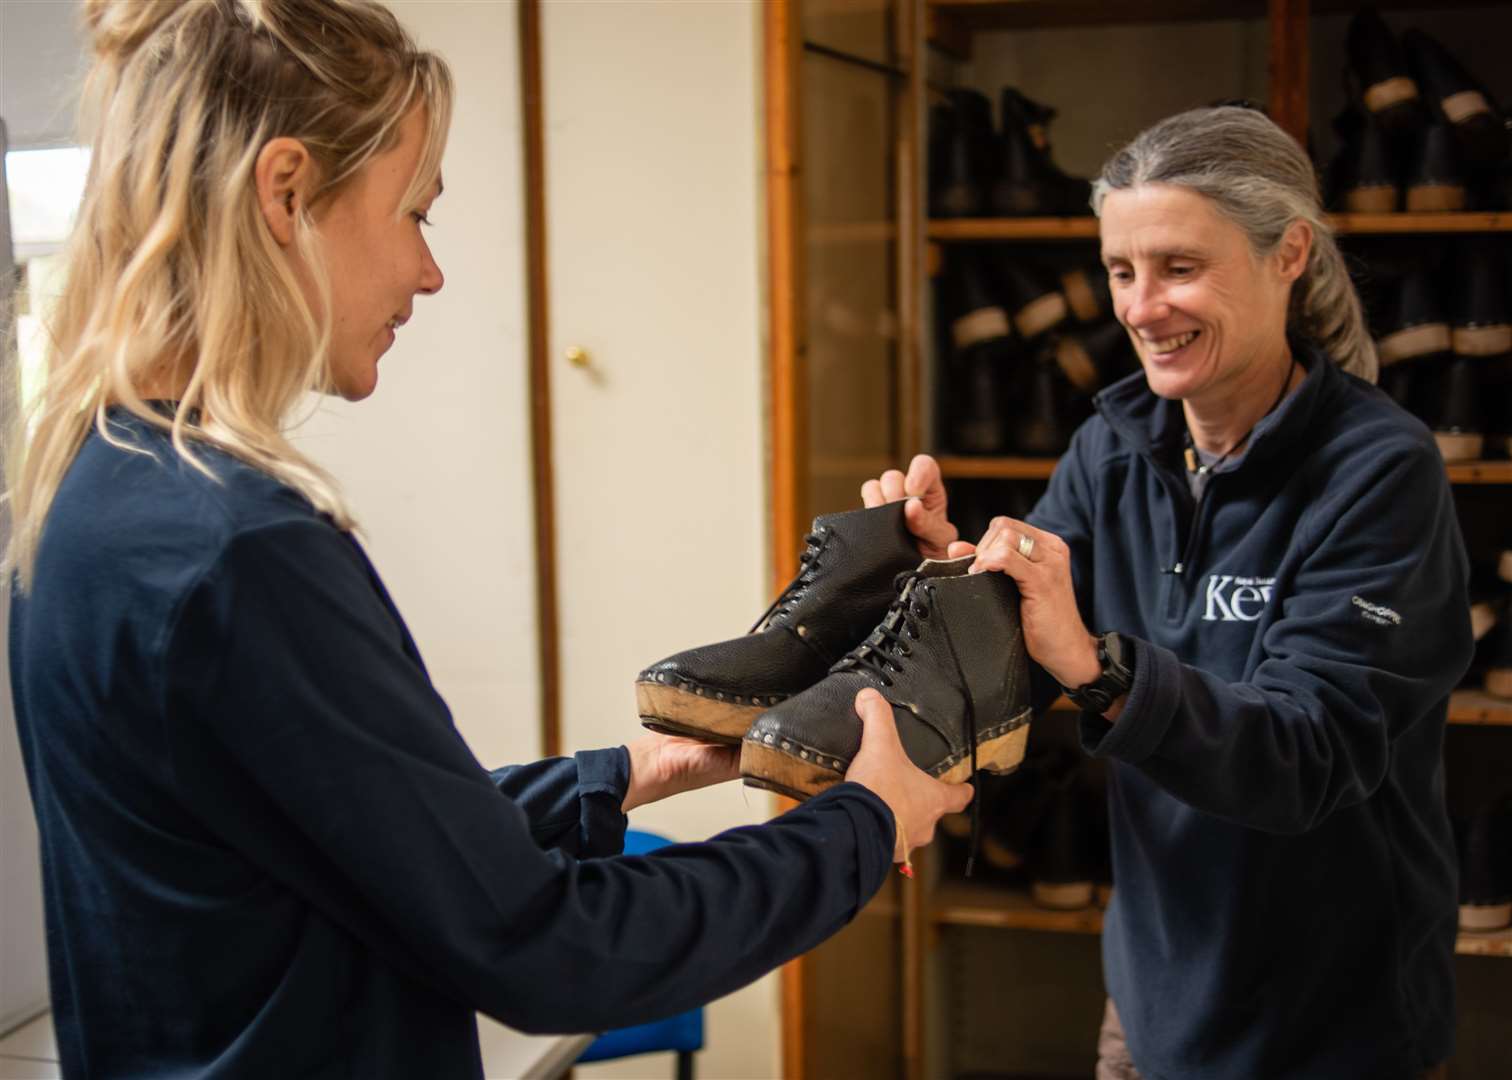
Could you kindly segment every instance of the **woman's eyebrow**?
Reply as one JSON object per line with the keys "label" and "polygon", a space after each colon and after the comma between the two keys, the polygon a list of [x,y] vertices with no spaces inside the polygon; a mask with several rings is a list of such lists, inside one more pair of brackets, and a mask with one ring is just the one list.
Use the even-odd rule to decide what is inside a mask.
{"label": "woman's eyebrow", "polygon": [[[1200,260],[1206,257],[1204,252],[1199,249],[1178,247],[1154,248],[1143,252],[1144,257],[1162,259],[1181,259]],[[1104,250],[1101,254],[1101,259],[1105,265],[1115,261],[1129,262],[1129,257],[1120,252]]]}

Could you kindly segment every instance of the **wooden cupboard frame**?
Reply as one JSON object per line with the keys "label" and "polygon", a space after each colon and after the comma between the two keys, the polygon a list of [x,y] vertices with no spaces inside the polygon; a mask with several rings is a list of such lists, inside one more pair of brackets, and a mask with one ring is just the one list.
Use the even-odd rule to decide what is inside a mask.
{"label": "wooden cupboard frame", "polygon": [[[1269,115],[1303,143],[1308,129],[1310,0],[1232,0],[1224,5],[1190,0],[1144,0],[1118,5],[1071,0],[897,0],[897,38],[912,107],[901,110],[894,134],[900,342],[897,440],[903,461],[924,447],[921,381],[924,327],[922,297],[933,243],[952,241],[1057,241],[1096,237],[1094,218],[1039,218],[926,221],[922,185],[925,48],[968,54],[975,29],[1011,26],[1080,25],[1201,18],[1268,18]],[[773,590],[779,589],[796,574],[799,539],[808,528],[806,479],[809,469],[806,330],[804,325],[805,243],[801,153],[804,104],[800,67],[803,0],[768,0],[763,4],[767,220]],[[924,961],[940,928],[951,924],[1090,933],[1101,931],[1100,912],[1044,912],[992,888],[930,888],[922,881],[905,886],[896,905],[902,971],[902,1075],[914,1080],[927,1072]],[[814,1010],[808,989],[816,960],[809,956],[787,965],[782,976],[782,1072],[790,1080],[818,1077],[809,1031]],[[1335,215],[1340,234],[1512,232],[1512,214],[1417,214]],[[1055,463],[1049,459],[941,457],[948,478],[1047,479]],[[1454,695],[1449,720],[1457,724],[1512,725],[1512,705],[1464,690]],[[1448,466],[1454,484],[1512,484],[1512,461],[1485,461]],[[1512,957],[1512,930],[1501,934],[1461,936],[1457,952]],[[1317,11],[1346,11],[1360,5],[1323,0]]]}

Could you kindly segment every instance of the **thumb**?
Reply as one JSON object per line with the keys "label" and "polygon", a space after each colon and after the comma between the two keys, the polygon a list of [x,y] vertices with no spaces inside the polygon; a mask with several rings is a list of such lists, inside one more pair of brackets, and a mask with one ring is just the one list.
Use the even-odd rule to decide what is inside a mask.
{"label": "thumb", "polygon": [[976,549],[974,544],[966,541],[957,540],[950,543],[947,550],[947,557],[951,559],[959,558],[967,555],[974,554]]}
{"label": "thumb", "polygon": [[943,491],[939,466],[931,456],[924,454],[918,454],[913,457],[909,465],[905,480],[905,493],[916,496],[933,496]]}
{"label": "thumb", "polygon": [[865,752],[869,748],[874,751],[896,749],[898,753],[902,752],[901,745],[891,707],[884,697],[874,689],[868,688],[860,691],[855,700],[855,708],[863,723],[861,752]]}
{"label": "thumb", "polygon": [[944,548],[957,536],[957,530],[926,504],[924,497],[915,495],[908,497],[904,510],[905,518],[911,532],[918,538],[925,541],[936,548]]}
{"label": "thumb", "polygon": [[975,793],[975,789],[970,782],[950,783],[944,785],[946,789],[946,813],[958,813],[964,811],[970,804]]}

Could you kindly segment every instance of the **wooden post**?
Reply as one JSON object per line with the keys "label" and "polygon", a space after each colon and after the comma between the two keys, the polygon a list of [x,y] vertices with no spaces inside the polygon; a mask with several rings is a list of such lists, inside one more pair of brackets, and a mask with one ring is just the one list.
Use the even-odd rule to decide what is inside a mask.
{"label": "wooden post", "polygon": [[540,727],[543,756],[557,756],[561,750],[559,629],[555,537],[555,495],[552,445],[545,200],[545,173],[539,0],[521,0],[518,11],[524,182],[530,409],[539,666],[541,683]]}
{"label": "wooden post", "polygon": [[897,243],[895,254],[898,269],[897,300],[899,330],[897,340],[899,373],[898,410],[895,423],[902,466],[923,447],[922,346],[923,339],[921,294],[926,282],[923,245],[925,194],[923,190],[924,128],[927,115],[923,32],[924,4],[919,0],[898,3],[895,34],[899,52],[897,62],[909,72],[906,82],[896,90],[897,134],[895,144]]}
{"label": "wooden post", "polygon": [[1309,116],[1309,58],[1310,0],[1268,0],[1270,40],[1268,65],[1269,77],[1269,111],[1273,120],[1296,139],[1305,149],[1307,145]]}
{"label": "wooden post", "polygon": [[[774,593],[798,573],[795,542],[806,530],[808,438],[806,343],[802,302],[804,276],[801,243],[799,60],[801,44],[796,0],[767,0],[763,7],[763,66],[766,158],[768,323],[772,522],[770,536]],[[781,1041],[782,1075],[787,1080],[805,1080],[805,963],[800,957],[785,965],[781,973]]]}
{"label": "wooden post", "polygon": [[806,334],[803,317],[803,266],[801,242],[799,38],[797,0],[772,0],[764,6],[764,51],[768,249],[769,334],[769,371],[771,398],[771,466],[773,590],[780,588],[797,573],[796,540],[806,532],[807,482]]}
{"label": "wooden post", "polygon": [[[901,451],[900,468],[924,447],[924,402],[921,373],[924,341],[922,292],[926,285],[924,249],[925,204],[924,177],[926,97],[926,20],[929,13],[923,0],[898,0],[895,36],[898,48],[897,63],[909,72],[905,84],[893,88],[897,112],[896,137],[897,244],[894,254],[899,272],[896,293],[899,330],[897,340],[898,388],[895,450]],[[925,1076],[927,1047],[925,986],[927,946],[921,895],[926,887],[924,880],[904,880],[899,886],[898,945],[902,985],[900,989],[902,1069],[903,1080],[921,1080]],[[966,53],[969,57],[970,37],[965,34]]]}

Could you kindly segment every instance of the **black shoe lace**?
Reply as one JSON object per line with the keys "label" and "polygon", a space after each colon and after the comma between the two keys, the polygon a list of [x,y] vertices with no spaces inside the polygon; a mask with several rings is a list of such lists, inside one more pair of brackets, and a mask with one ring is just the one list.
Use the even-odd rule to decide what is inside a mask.
{"label": "black shoe lace", "polygon": [[[919,584],[923,576],[916,571],[904,571],[894,579],[895,598],[882,622],[864,642],[845,656],[839,664],[869,671],[886,688],[894,684],[890,673],[899,673],[903,670],[899,660],[913,655],[909,642],[920,640],[920,623],[929,619],[933,587]],[[977,726],[972,694],[964,692],[965,714],[970,761],[969,781],[974,790],[971,806],[971,832],[964,876],[972,877],[980,839],[980,787],[978,783]],[[964,690],[968,684],[948,622],[942,622],[944,637],[960,685]]]}
{"label": "black shoe lace", "polygon": [[913,655],[908,641],[918,641],[920,634],[920,623],[928,619],[930,611],[928,604],[918,599],[922,590],[919,572],[911,570],[898,574],[894,579],[893,587],[896,595],[883,620],[862,643],[845,655],[840,662],[842,666],[859,668],[870,673],[884,688],[894,685],[890,674],[903,671],[899,660]]}
{"label": "black shoe lace", "polygon": [[980,816],[981,788],[978,779],[977,742],[977,727],[973,697],[969,691],[964,670],[959,658],[948,623],[943,621],[945,639],[963,691],[970,761],[970,773],[968,781],[973,786],[973,795],[971,801],[971,830],[965,870],[965,876],[969,878],[973,875],[975,859],[979,848],[981,818]]}
{"label": "black shoe lace", "polygon": [[797,575],[759,618],[748,633],[755,633],[771,620],[790,613],[791,606],[802,597],[808,586],[812,584],[819,565],[818,559],[829,536],[829,529],[822,527],[804,536],[805,549],[799,558],[800,566]]}

